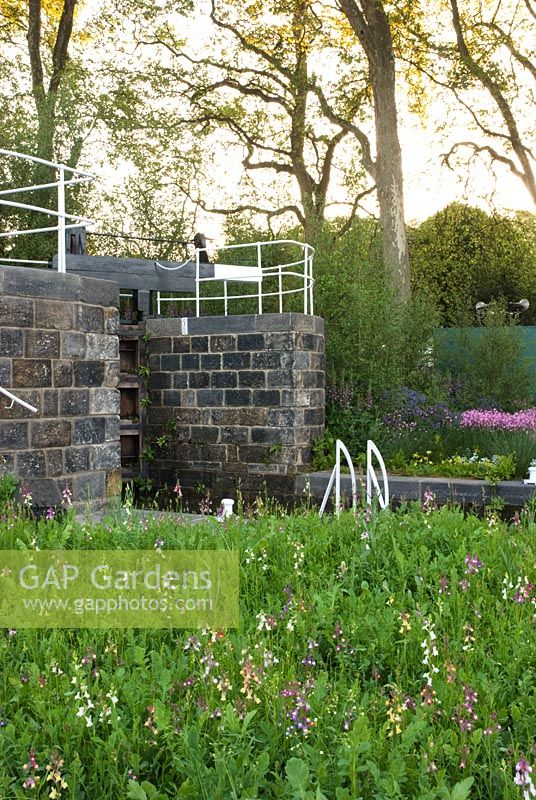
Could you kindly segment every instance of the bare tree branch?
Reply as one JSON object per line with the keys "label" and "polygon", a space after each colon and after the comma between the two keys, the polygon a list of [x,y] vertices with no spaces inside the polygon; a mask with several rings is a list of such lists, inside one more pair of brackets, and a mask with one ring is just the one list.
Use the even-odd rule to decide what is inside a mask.
{"label": "bare tree branch", "polygon": [[211,0],[211,18],[213,22],[217,27],[230,31],[239,41],[246,51],[251,51],[270,64],[277,70],[289,79],[291,78],[291,71],[284,67],[280,61],[270,52],[247,40],[236,27],[219,19],[216,15],[216,0]]}
{"label": "bare tree branch", "polygon": [[[215,91],[221,88],[225,87],[233,89],[243,95],[249,96],[253,96],[258,98],[267,104],[277,104],[283,107],[286,111],[290,111],[290,106],[282,96],[273,95],[269,94],[260,88],[238,82],[230,78],[225,78],[209,85],[208,87],[200,87],[198,91],[201,95],[205,93],[207,88],[210,91]],[[193,99],[197,99],[195,96]]]}
{"label": "bare tree branch", "polygon": [[363,165],[371,177],[375,178],[376,166],[371,154],[371,145],[367,135],[357,126],[353,123],[337,114],[332,108],[328,102],[322,89],[315,80],[310,83],[310,87],[317,97],[319,101],[322,111],[328,120],[353,135],[358,141],[361,147]]}
{"label": "bare tree branch", "polygon": [[482,153],[487,153],[495,161],[505,164],[516,177],[523,179],[525,176],[513,160],[501,154],[489,145],[480,145],[471,141],[462,141],[453,144],[449,151],[441,155],[442,162],[451,169],[450,159],[455,154],[457,150],[463,147],[469,148],[473,151],[475,155]]}
{"label": "bare tree branch", "polygon": [[520,165],[521,180],[536,204],[536,181],[530,160],[530,152],[522,141],[517,124],[507,99],[496,82],[487,71],[476,62],[469,51],[464,35],[457,0],[450,0],[454,30],[455,30],[457,45],[462,61],[472,75],[477,78],[486,89],[495,102],[508,131],[510,144],[515,153]]}
{"label": "bare tree branch", "polygon": [[525,4],[530,14],[536,19],[536,10],[533,6],[531,2],[531,0],[525,0]]}
{"label": "bare tree branch", "polygon": [[487,28],[496,32],[499,36],[501,42],[505,45],[516,60],[520,64],[531,73],[533,78],[536,80],[536,65],[524,54],[517,49],[510,35],[505,32],[497,23],[492,23],[480,22],[475,25],[475,28],[480,27]]}
{"label": "bare tree branch", "polygon": [[305,225],[305,219],[302,211],[298,206],[291,204],[282,206],[276,209],[269,209],[258,206],[254,204],[242,204],[231,207],[220,207],[210,206],[199,196],[195,197],[191,194],[189,188],[183,186],[179,186],[180,190],[189,196],[192,201],[206,212],[226,216],[232,216],[249,211],[263,215],[270,219],[287,213],[291,213],[295,215],[301,225]]}
{"label": "bare tree branch", "polygon": [[[175,56],[183,59],[193,66],[206,66],[221,69],[221,63],[209,58],[196,59],[191,56],[184,50],[180,50],[168,41],[161,38],[157,38],[150,41],[141,40],[139,44],[159,44],[165,47]],[[228,73],[240,75],[253,75],[278,84],[282,89],[286,90],[287,86],[283,80],[278,76],[276,72],[271,72],[267,70],[257,69],[251,66],[245,67],[240,67],[234,64],[227,64]]]}
{"label": "bare tree branch", "polygon": [[249,170],[262,169],[269,169],[279,173],[294,174],[294,170],[290,164],[282,164],[273,160],[252,162],[250,158],[252,154],[248,154],[243,160],[244,167]]}
{"label": "bare tree branch", "polygon": [[349,132],[343,129],[336,134],[329,142],[326,149],[323,166],[321,170],[321,176],[318,185],[318,191],[324,198],[327,194],[330,180],[333,161],[336,149],[339,144]]}
{"label": "bare tree branch", "polygon": [[334,238],[340,238],[349,230],[354,220],[361,205],[361,201],[367,196],[375,192],[377,188],[375,184],[374,184],[356,195],[352,204],[352,207],[348,216],[344,223],[337,231]]}

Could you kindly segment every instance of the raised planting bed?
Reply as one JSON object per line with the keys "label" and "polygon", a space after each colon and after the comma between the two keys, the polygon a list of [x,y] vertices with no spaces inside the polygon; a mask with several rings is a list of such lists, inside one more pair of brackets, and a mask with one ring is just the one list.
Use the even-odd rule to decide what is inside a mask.
{"label": "raised planting bed", "polygon": [[[391,501],[397,504],[406,501],[424,500],[426,492],[431,492],[438,503],[452,502],[464,506],[484,506],[499,498],[503,500],[506,506],[523,506],[535,496],[536,485],[524,483],[520,481],[503,481],[493,484],[488,481],[464,478],[408,476],[389,475],[389,489]],[[320,503],[324,495],[331,473],[330,471],[320,471],[297,477],[297,491],[304,493],[310,492],[312,501]],[[350,498],[352,493],[350,474],[341,474],[341,493]],[[357,476],[359,494],[364,495],[365,476]],[[381,482],[381,474],[377,477]]]}

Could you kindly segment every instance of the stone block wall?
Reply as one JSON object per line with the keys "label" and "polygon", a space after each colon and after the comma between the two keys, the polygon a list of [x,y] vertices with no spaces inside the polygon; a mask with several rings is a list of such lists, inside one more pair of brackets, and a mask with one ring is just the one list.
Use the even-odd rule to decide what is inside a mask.
{"label": "stone block wall", "polygon": [[325,370],[323,320],[317,317],[288,313],[279,314],[177,319],[148,319],[146,328],[148,336],[147,356],[150,369],[148,421],[148,442],[155,456],[149,468],[156,486],[173,485],[178,478],[185,489],[193,489],[201,482],[217,501],[224,495],[234,496],[239,485],[244,497],[252,497],[266,489],[270,495],[289,501],[295,497],[295,476],[310,469],[312,442],[323,433]]}
{"label": "stone block wall", "polygon": [[89,501],[94,508],[102,506],[107,497],[120,491],[119,394],[117,387],[119,372],[118,321],[118,288],[116,283],[72,275],[61,275],[54,271],[0,266],[0,385],[38,408],[36,415],[17,404],[9,409],[9,400],[0,396],[0,473],[11,472],[30,488],[36,508],[59,505],[63,489],[69,486],[75,502],[82,504]]}

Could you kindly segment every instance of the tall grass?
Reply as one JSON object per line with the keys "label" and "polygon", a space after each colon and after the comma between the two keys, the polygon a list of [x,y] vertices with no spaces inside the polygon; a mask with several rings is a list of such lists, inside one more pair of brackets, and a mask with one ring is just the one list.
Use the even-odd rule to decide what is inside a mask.
{"label": "tall grass", "polygon": [[[153,548],[157,539],[163,548],[235,548],[241,553],[240,626],[225,632],[182,630],[21,630],[2,633],[0,700],[0,797],[127,798],[330,798],[472,798],[512,800],[522,797],[513,779],[521,755],[534,762],[532,749],[536,727],[534,608],[534,518],[528,511],[508,526],[494,518],[465,517],[455,507],[436,510],[431,495],[423,505],[374,515],[345,513],[338,519],[319,519],[313,511],[283,517],[267,513],[192,526],[169,519],[114,519],[96,526],[77,524],[69,514],[63,521],[37,521],[7,512],[0,525],[3,548]],[[22,787],[29,779],[36,780],[36,789]]]}

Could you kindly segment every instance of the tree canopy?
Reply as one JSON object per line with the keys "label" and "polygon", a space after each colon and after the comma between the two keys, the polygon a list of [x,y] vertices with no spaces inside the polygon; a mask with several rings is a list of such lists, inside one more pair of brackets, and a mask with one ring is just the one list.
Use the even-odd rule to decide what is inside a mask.
{"label": "tree canopy", "polygon": [[[191,235],[198,212],[267,219],[271,232],[298,222],[310,243],[321,240],[323,229],[334,241],[351,228],[356,216],[378,212],[386,274],[397,297],[407,300],[410,289],[403,181],[404,154],[400,134],[410,113],[424,116],[438,95],[450,97],[449,117],[436,122],[445,145],[444,162],[457,171],[467,169],[464,158],[481,159],[500,176],[505,170],[517,177],[529,196],[535,199],[533,139],[530,110],[536,73],[531,49],[536,23],[534,0],[434,0],[426,4],[404,0],[338,0],[334,6],[313,0],[251,0],[207,0],[205,17],[196,5],[196,23],[188,31],[184,15],[193,9],[190,1],[103,0],[97,5],[85,0],[0,0],[0,96],[5,117],[0,133],[0,146],[83,167],[92,164],[107,180],[95,192],[74,199],[116,229],[141,233],[164,233],[175,239]],[[227,164],[240,154],[240,174],[231,177]],[[17,176],[1,163],[2,181],[11,184]],[[451,122],[465,121],[467,136],[457,136]],[[15,224],[15,215],[3,215],[5,225]]]}

